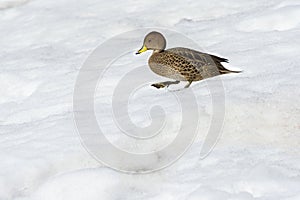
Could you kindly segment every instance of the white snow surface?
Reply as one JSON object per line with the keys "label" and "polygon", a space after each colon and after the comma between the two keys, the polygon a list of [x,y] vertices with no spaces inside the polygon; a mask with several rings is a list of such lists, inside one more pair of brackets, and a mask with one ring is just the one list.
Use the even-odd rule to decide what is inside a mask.
{"label": "white snow surface", "polygon": [[[206,200],[300,200],[300,194],[300,59],[300,0],[233,0],[161,1],[157,0],[147,1],[111,1],[89,0],[82,1],[68,0],[0,0],[0,7],[0,131],[0,200],[100,200],[171,199]],[[177,31],[196,41],[205,51],[221,55],[229,59],[232,66],[242,69],[243,73],[222,76],[226,97],[226,115],[221,138],[210,155],[204,159],[199,159],[200,145],[203,138],[201,131],[206,130],[210,121],[211,107],[204,82],[192,83],[198,95],[201,121],[199,137],[184,156],[177,162],[164,170],[148,174],[126,174],[115,171],[100,164],[83,148],[75,128],[72,111],[72,103],[74,84],[82,63],[97,46],[114,35],[144,27],[161,27]],[[132,56],[130,62],[146,63],[149,53],[138,57]],[[143,123],[145,113],[138,111],[134,119]],[[108,119],[103,119],[103,129],[109,130],[112,125]],[[167,90],[156,90],[148,88],[154,94],[167,94]],[[137,102],[133,110],[143,108],[143,102]],[[104,95],[101,101],[103,105],[109,103],[109,98]],[[157,100],[168,103],[165,95],[161,95]]]}

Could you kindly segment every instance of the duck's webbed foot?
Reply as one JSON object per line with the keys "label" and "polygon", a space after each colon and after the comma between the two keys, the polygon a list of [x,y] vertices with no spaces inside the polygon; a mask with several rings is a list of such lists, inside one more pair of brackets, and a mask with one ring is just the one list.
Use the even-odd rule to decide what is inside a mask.
{"label": "duck's webbed foot", "polygon": [[161,82],[152,84],[151,86],[156,87],[158,89],[166,87],[168,87],[173,84],[177,84],[181,81],[164,81],[166,82]]}

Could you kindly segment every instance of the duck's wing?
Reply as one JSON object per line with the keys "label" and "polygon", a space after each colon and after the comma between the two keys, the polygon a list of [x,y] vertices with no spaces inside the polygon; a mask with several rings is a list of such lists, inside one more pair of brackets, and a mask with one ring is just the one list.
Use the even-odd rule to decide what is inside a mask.
{"label": "duck's wing", "polygon": [[187,59],[192,61],[196,61],[200,62],[204,64],[211,64],[212,58],[209,54],[204,53],[190,49],[181,47],[175,47],[177,48],[173,48],[166,50],[181,56]]}
{"label": "duck's wing", "polygon": [[220,74],[234,72],[227,69],[221,64],[221,62],[225,62],[228,63],[228,59],[209,54],[205,53],[204,53],[190,49],[181,47],[177,47],[175,48],[167,49],[167,51],[168,51],[183,57],[193,63],[197,69],[200,69],[204,67],[209,67],[212,71],[214,67],[218,67],[217,68]]}

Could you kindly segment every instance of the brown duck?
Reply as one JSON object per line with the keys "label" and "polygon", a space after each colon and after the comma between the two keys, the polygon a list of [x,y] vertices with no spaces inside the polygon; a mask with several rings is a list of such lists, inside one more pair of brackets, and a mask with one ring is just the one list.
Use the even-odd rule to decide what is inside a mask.
{"label": "brown duck", "polygon": [[186,48],[180,47],[173,48],[165,50],[166,46],[166,40],[162,34],[158,32],[153,31],[146,35],[144,39],[143,46],[136,54],[139,54],[148,50],[154,50],[148,61],[149,66],[153,72],[159,75],[175,80],[176,81],[168,81],[156,83],[151,85],[157,88],[162,88],[167,87],[172,84],[177,84],[181,81],[186,81],[188,82],[185,88],[189,87],[193,81],[199,81],[208,78],[216,76],[221,74],[234,73],[238,73],[241,71],[232,71],[225,68],[221,63],[224,62],[228,62],[228,60],[217,56],[201,52]]}

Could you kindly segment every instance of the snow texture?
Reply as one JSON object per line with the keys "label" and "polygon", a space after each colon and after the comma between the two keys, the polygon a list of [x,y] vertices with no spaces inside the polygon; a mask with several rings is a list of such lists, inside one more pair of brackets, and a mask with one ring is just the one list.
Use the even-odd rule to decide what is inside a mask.
{"label": "snow texture", "polygon": [[[174,2],[154,0],[150,1],[110,1],[88,0],[83,1],[67,0],[0,0],[0,126],[0,200],[84,200],[132,200],[139,199],[152,200],[156,199],[221,200],[300,200],[300,89],[300,56],[300,0],[243,0],[179,1]],[[197,42],[205,51],[221,55],[229,59],[231,66],[243,69],[243,73],[222,76],[226,94],[226,115],[222,135],[213,152],[203,160],[199,159],[200,144],[204,137],[201,133],[189,150],[180,160],[168,168],[154,173],[141,175],[123,174],[103,166],[92,158],[82,146],[74,124],[72,110],[72,98],[75,81],[81,65],[91,52],[101,43],[113,36],[134,29],[144,27],[162,27],[180,32]],[[203,81],[192,85],[197,92],[199,100],[201,124],[199,130],[207,130],[211,115],[210,97]],[[148,123],[150,119],[145,119],[143,95],[142,91],[136,95],[140,97],[132,108],[133,118],[137,123]],[[168,90],[155,90],[149,87],[150,94],[156,94],[156,101],[167,103]],[[144,64],[149,54],[145,53],[138,58],[134,56],[125,62]],[[112,126],[107,115],[101,122],[104,130],[110,130]],[[105,106],[110,103],[104,92],[99,103]],[[173,123],[169,130],[176,128],[176,123]],[[116,73],[112,80],[121,74]]]}

